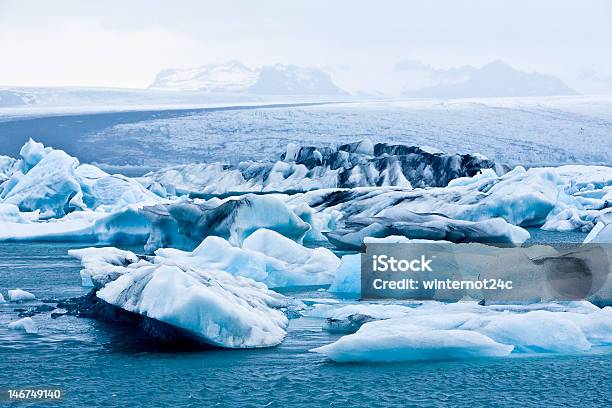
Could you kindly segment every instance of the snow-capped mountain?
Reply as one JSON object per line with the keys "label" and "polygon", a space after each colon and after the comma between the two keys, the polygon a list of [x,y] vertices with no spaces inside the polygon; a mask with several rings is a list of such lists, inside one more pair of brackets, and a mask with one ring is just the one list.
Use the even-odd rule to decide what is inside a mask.
{"label": "snow-capped mountain", "polygon": [[319,69],[279,64],[252,69],[236,61],[231,61],[224,64],[212,64],[194,68],[182,69],[170,69],[162,71],[157,75],[154,82],[150,85],[150,89],[182,90],[189,91],[201,91],[213,93],[243,93],[259,95],[338,95],[347,93],[335,85],[328,74]]}
{"label": "snow-capped mountain", "polygon": [[237,93],[243,92],[257,82],[259,73],[249,68],[237,61],[231,61],[224,64],[211,64],[195,68],[181,69],[170,69],[164,70],[158,73],[153,83],[148,88],[153,89],[180,90],[195,91],[204,91],[214,93],[218,92]]}
{"label": "snow-capped mountain", "polygon": [[431,85],[424,87],[407,89],[403,92],[403,96],[432,98],[443,97],[455,98],[472,97],[502,97],[576,95],[575,91],[566,86],[560,79],[551,75],[536,73],[529,73],[518,70],[500,60],[496,60],[479,68],[467,66],[446,70],[434,68],[430,66],[413,61],[398,65],[397,70],[402,71],[407,75],[415,75],[415,72],[425,73],[429,78]]}

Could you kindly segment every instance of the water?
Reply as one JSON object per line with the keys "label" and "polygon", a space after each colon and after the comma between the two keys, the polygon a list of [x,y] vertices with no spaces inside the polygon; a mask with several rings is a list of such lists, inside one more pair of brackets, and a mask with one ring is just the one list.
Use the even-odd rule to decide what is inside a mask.
{"label": "water", "polygon": [[[278,347],[258,350],[196,350],[182,351],[161,348],[130,329],[94,320],[64,316],[54,320],[46,312],[32,317],[41,326],[38,336],[7,330],[6,324],[17,318],[14,304],[0,304],[0,389],[27,387],[59,388],[66,391],[62,406],[243,406],[266,407],[362,406],[366,407],[413,406],[572,406],[610,406],[612,363],[611,354],[591,354],[576,356],[539,356],[396,364],[339,364],[327,361],[323,356],[307,352],[311,348],[330,343],[340,336],[321,330],[321,320],[310,318],[292,319],[286,341]],[[39,299],[77,296],[87,292],[80,285],[78,262],[68,257],[65,252],[75,244],[41,243],[0,243],[0,291],[18,287],[33,292]],[[322,296],[320,292],[301,294],[305,297]],[[24,402],[13,406],[28,406]]]}

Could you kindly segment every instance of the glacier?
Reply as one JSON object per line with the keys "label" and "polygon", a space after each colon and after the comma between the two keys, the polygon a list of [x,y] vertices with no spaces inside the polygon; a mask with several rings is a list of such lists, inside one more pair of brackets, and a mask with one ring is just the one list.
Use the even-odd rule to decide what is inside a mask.
{"label": "glacier", "polygon": [[81,274],[84,282],[92,282],[97,288],[96,297],[107,304],[140,317],[140,323],[149,333],[167,337],[169,332],[180,338],[184,338],[203,344],[227,348],[246,348],[275,346],[284,339],[288,322],[287,317],[280,309],[287,306],[288,301],[284,296],[271,291],[263,284],[241,276],[235,276],[223,270],[187,264],[178,259],[163,257],[139,257],[133,253],[112,248],[89,248],[70,252],[80,260],[85,268]]}
{"label": "glacier", "polygon": [[[551,304],[536,304],[519,306],[509,309],[497,306],[482,306],[472,302],[450,303],[427,302],[421,306],[399,308],[395,305],[363,305],[358,309],[363,315],[371,307],[373,316],[382,316],[384,320],[376,320],[365,323],[353,334],[346,335],[335,342],[312,350],[338,362],[389,362],[503,356],[514,354],[549,353],[579,353],[612,345],[612,307],[600,309],[585,302],[569,303],[565,305],[566,311],[558,312],[549,311]],[[328,311],[322,315],[346,317],[351,311]]]}

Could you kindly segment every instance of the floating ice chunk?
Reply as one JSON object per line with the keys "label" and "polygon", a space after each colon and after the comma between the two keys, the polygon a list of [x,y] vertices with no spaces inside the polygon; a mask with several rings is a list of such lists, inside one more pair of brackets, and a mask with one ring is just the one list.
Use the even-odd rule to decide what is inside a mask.
{"label": "floating ice chunk", "polygon": [[586,236],[584,243],[612,243],[612,223],[606,225],[602,221],[596,225],[590,233]]}
{"label": "floating ice chunk", "polygon": [[29,292],[19,289],[15,289],[13,290],[9,290],[8,293],[9,298],[11,301],[18,302],[32,301],[36,298],[35,295]]}
{"label": "floating ice chunk", "polygon": [[13,171],[4,182],[0,191],[0,198],[4,203],[17,205],[21,211],[27,212],[40,211],[44,218],[61,217],[73,211],[79,210],[103,208],[108,211],[122,208],[130,204],[154,204],[162,201],[161,198],[149,191],[136,181],[120,175],[110,175],[92,165],[80,165],[78,160],[62,151],[49,148],[31,140],[22,147],[22,165],[19,171]]}
{"label": "floating ice chunk", "polygon": [[150,221],[152,225],[152,230],[146,246],[147,251],[152,251],[158,248],[170,246],[183,249],[193,249],[207,236],[218,236],[227,240],[233,245],[239,246],[245,238],[258,229],[263,228],[275,231],[287,237],[300,242],[311,227],[299,218],[282,200],[272,196],[261,196],[248,194],[243,196],[230,198],[220,203],[210,200],[203,204],[187,203],[176,203],[143,208],[143,213]]}
{"label": "floating ice chunk", "polygon": [[361,254],[352,254],[348,255],[344,255],[341,260],[341,264],[336,273],[332,284],[329,289],[330,292],[335,293],[340,293],[348,295],[352,294],[358,297],[361,295],[361,278],[360,274],[361,262]]}
{"label": "floating ice chunk", "polygon": [[19,320],[12,322],[8,324],[8,328],[12,330],[22,330],[29,334],[34,334],[38,333],[38,327],[34,321],[30,317],[26,317]]}
{"label": "floating ice chunk", "polygon": [[7,302],[6,301],[2,293],[0,293],[0,304],[3,303]]}
{"label": "floating ice chunk", "polygon": [[541,226],[555,230],[572,228],[587,231],[604,216],[612,199],[612,168],[599,166],[565,166],[558,168],[532,168],[528,170],[518,167],[500,177],[491,170],[485,170],[473,177],[452,180],[446,188],[415,189],[410,190],[387,187],[320,190],[291,196],[287,201],[290,206],[305,203],[319,213],[339,211],[345,220],[360,217],[381,217],[399,221],[403,215],[409,212],[421,214],[438,214],[457,220],[478,221],[500,218],[513,225],[526,227]]}
{"label": "floating ice chunk", "polygon": [[121,308],[173,326],[202,342],[221,347],[236,348],[269,347],[279,344],[285,337],[288,320],[282,312],[276,309],[286,304],[284,297],[269,290],[264,285],[243,277],[235,277],[227,272],[211,269],[182,268],[178,266],[164,265],[143,265],[121,276],[98,291],[98,297],[108,303]]}
{"label": "floating ice chunk", "polygon": [[341,261],[330,251],[324,248],[308,249],[272,230],[259,229],[245,239],[241,248],[231,246],[227,241],[219,237],[208,237],[192,252],[185,252],[174,249],[160,249],[156,251],[155,263],[167,263],[224,270],[234,275],[244,276],[263,283],[270,287],[286,287],[320,285],[327,285],[332,282],[334,274]]}
{"label": "floating ice chunk", "polygon": [[344,221],[345,229],[333,231],[326,234],[330,242],[340,248],[356,250],[361,248],[365,237],[382,238],[388,236],[402,235],[412,239],[420,239],[441,240],[453,242],[478,242],[504,244],[506,243],[521,244],[531,236],[526,230],[508,223],[503,218],[494,218],[487,220],[474,222],[470,221],[454,220],[447,217],[435,214],[419,214],[406,211],[392,219],[387,217],[355,217]]}
{"label": "floating ice chunk", "polygon": [[524,352],[539,353],[543,352],[570,353],[587,351],[591,348],[591,344],[587,339],[580,327],[570,320],[565,318],[563,313],[556,313],[541,310],[520,314],[504,314],[492,316],[488,318],[477,318],[473,320],[469,320],[460,328],[475,330],[488,336],[499,343],[514,345],[516,352]]}
{"label": "floating ice chunk", "polygon": [[30,138],[22,147],[20,151],[20,155],[23,160],[23,165],[22,170],[25,174],[30,169],[37,165],[47,154],[53,150],[52,148],[46,147],[41,143],[36,142]]}
{"label": "floating ice chunk", "polygon": [[14,173],[18,171],[21,161],[15,159],[7,156],[0,155],[0,197],[3,189],[3,183],[11,177]]}
{"label": "floating ice chunk", "polygon": [[101,287],[105,284],[115,279],[120,275],[129,271],[126,267],[131,264],[138,262],[139,258],[133,252],[121,250],[113,247],[108,247],[104,248],[94,248],[72,249],[68,251],[68,255],[78,258],[84,268],[80,272],[83,286],[92,286]]}
{"label": "floating ice chunk", "polygon": [[[320,305],[310,311],[311,315],[346,321],[355,315],[378,320],[366,323],[354,334],[342,338],[336,342],[312,351],[323,353],[333,360],[342,362],[387,361],[403,361],[415,359],[464,358],[515,353],[578,353],[588,351],[597,346],[612,346],[612,307],[600,309],[586,302],[570,302],[541,304],[481,306],[473,302],[451,303],[425,302],[422,306],[404,307],[397,305],[363,304],[353,305]],[[471,339],[469,347],[461,341]],[[448,343],[443,343],[444,336],[448,336]],[[421,345],[425,337],[430,342]],[[492,345],[502,345],[506,348],[499,348]]]}
{"label": "floating ice chunk", "polygon": [[20,212],[18,207],[16,205],[0,203],[0,222],[19,223],[23,223],[28,222],[24,218]]}
{"label": "floating ice chunk", "polygon": [[31,211],[40,210],[42,214],[52,217],[59,217],[75,209],[81,209],[86,206],[81,202],[71,200],[81,192],[80,186],[73,176],[74,169],[78,166],[78,161],[64,152],[57,150],[52,150],[47,153],[38,163],[24,174],[20,174],[15,184],[11,185],[11,178],[6,182],[10,184],[3,191],[3,202],[10,204],[15,204],[23,211]]}
{"label": "floating ice chunk", "polygon": [[37,213],[19,213],[20,220],[5,221],[0,219],[0,241],[53,241],[84,242],[110,244],[117,243],[145,243],[151,231],[150,223],[139,210],[138,205],[132,205],[109,213],[98,211],[76,211],[68,214],[62,218],[45,220],[37,220]]}
{"label": "floating ice chunk", "polygon": [[322,354],[337,362],[397,362],[423,360],[435,360],[501,356],[507,356],[512,352],[513,346],[499,343],[480,333],[454,329],[446,330],[427,329],[410,323],[408,319],[391,319],[364,324],[355,334],[348,335],[331,344],[316,348],[310,351]]}

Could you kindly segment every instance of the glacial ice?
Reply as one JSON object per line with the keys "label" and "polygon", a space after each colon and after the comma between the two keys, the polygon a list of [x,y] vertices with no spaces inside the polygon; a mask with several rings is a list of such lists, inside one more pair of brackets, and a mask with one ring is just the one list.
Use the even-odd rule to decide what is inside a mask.
{"label": "glacial ice", "polygon": [[293,143],[288,144],[286,151],[277,162],[244,162],[236,166],[220,164],[192,164],[176,166],[147,174],[140,179],[141,183],[150,188],[161,186],[171,194],[218,194],[232,192],[289,192],[306,191],[323,188],[349,188],[371,186],[394,186],[408,188],[415,187],[446,186],[453,178],[476,175],[479,170],[495,168],[501,173],[504,169],[482,156],[433,153],[415,146],[397,145],[382,143],[374,144],[368,140],[332,147],[299,146]]}
{"label": "glacial ice", "polygon": [[31,301],[35,299],[36,299],[35,295],[29,292],[25,291],[21,289],[15,289],[13,290],[8,290],[8,294],[10,301],[16,302],[20,302]]}
{"label": "glacial ice", "polygon": [[129,271],[128,267],[138,262],[139,258],[133,252],[122,250],[112,247],[97,248],[91,247],[92,248],[72,249],[68,251],[69,255],[78,259],[84,268],[80,271],[83,286],[89,286],[102,287],[107,283],[115,279],[120,275]]}
{"label": "glacial ice", "polygon": [[8,324],[8,328],[12,330],[22,330],[29,334],[38,334],[38,327],[31,317],[26,317],[13,322]]}
{"label": "glacial ice", "polygon": [[612,222],[608,224],[604,224],[602,221],[593,228],[589,234],[585,239],[584,243],[612,243]]}
{"label": "glacial ice", "polygon": [[19,165],[19,161],[13,158],[6,156],[0,155],[0,186],[14,174],[18,169]]}
{"label": "glacial ice", "polygon": [[559,304],[535,304],[504,306],[481,306],[473,302],[446,303],[426,302],[420,306],[407,307],[398,305],[384,305],[366,304],[342,306],[322,305],[312,314],[331,319],[345,319],[358,313],[377,320],[363,324],[356,333],[345,336],[334,343],[311,350],[339,362],[381,362],[480,357],[485,356],[503,356],[512,353],[578,353],[588,351],[595,347],[612,345],[612,307],[600,309],[585,302],[567,302]]}
{"label": "glacial ice", "polygon": [[0,304],[5,303],[6,301],[2,293],[0,293]]}
{"label": "glacial ice", "polygon": [[108,303],[130,312],[139,314],[182,330],[189,336],[201,342],[220,347],[237,348],[267,347],[277,345],[285,338],[288,321],[286,317],[278,308],[285,305],[284,297],[267,289],[265,285],[243,277],[237,277],[220,270],[200,268],[182,268],[178,265],[162,264],[146,264],[142,262],[139,266],[108,283],[96,293],[98,297]]}
{"label": "glacial ice", "polygon": [[484,335],[477,332],[452,329],[431,329],[414,325],[406,320],[385,320],[385,321],[365,323],[356,333],[345,336],[331,344],[312,349],[312,352],[322,354],[337,362],[396,362],[426,360],[439,360],[480,357],[507,356],[512,352],[514,346],[498,343]]}
{"label": "glacial ice", "polygon": [[393,218],[380,216],[372,217],[353,217],[344,222],[345,229],[338,229],[325,234],[329,241],[339,248],[355,250],[360,249],[366,237],[383,238],[389,236],[402,235],[408,238],[417,239],[443,240],[453,242],[479,242],[504,244],[508,243],[521,244],[531,236],[526,230],[508,223],[503,218],[494,218],[477,222],[457,220],[435,214],[419,214],[406,211]]}
{"label": "glacial ice", "polygon": [[[334,277],[334,273],[341,262],[330,250],[323,248],[308,249],[274,231],[263,229],[259,229],[247,237],[243,242],[241,247],[235,247],[223,238],[212,236],[205,238],[200,245],[191,252],[186,252],[171,248],[159,248],[155,253],[154,263],[166,263],[177,264],[185,268],[199,268],[223,270],[233,275],[246,277],[265,284],[272,288],[323,285],[330,285]],[[124,253],[119,253],[120,259],[124,258]]]}
{"label": "glacial ice", "polygon": [[152,229],[146,248],[149,252],[162,247],[172,247],[184,249],[193,249],[206,237],[211,235],[221,237],[229,241],[233,245],[239,246],[249,235],[258,229],[263,228],[275,231],[287,237],[300,242],[311,227],[301,219],[281,200],[273,196],[263,196],[248,194],[243,196],[233,197],[224,200],[212,199],[203,203],[193,202],[180,202],[149,207],[145,207],[141,212],[151,221]]}
{"label": "glacial ice", "polygon": [[108,213],[101,211],[78,211],[72,212],[61,218],[57,219],[39,220],[36,212],[26,212],[14,213],[14,208],[9,208],[0,203],[0,212],[8,208],[0,217],[0,241],[48,241],[85,242],[109,244],[119,243],[142,243],[147,241],[151,228],[149,221],[140,213],[138,205],[131,205]]}
{"label": "glacial ice", "polygon": [[[515,226],[528,227],[538,226],[550,230],[578,229],[587,232],[598,222],[609,216],[609,203],[611,199],[612,168],[600,166],[564,166],[557,168],[534,168],[527,170],[519,166],[500,177],[490,170],[486,170],[472,178],[453,179],[446,188],[414,189],[410,190],[392,187],[340,189],[324,189],[291,196],[286,200],[289,205],[306,204],[319,214],[338,212],[343,215],[342,222],[350,225],[352,219],[372,217],[384,217],[389,222],[399,222],[408,214],[412,213],[421,216],[442,216],[457,220],[476,222],[500,218]],[[506,230],[507,236],[525,236],[524,232]],[[413,225],[408,233],[418,234],[420,230]],[[380,231],[376,231],[374,236],[381,236]],[[341,221],[337,228],[344,228]]]}
{"label": "glacial ice", "polygon": [[361,254],[350,254],[342,256],[340,266],[337,270],[333,282],[328,290],[333,293],[341,293],[347,295],[356,295],[358,298],[361,294],[361,276],[360,272],[361,264]]}
{"label": "glacial ice", "polygon": [[135,203],[160,203],[162,199],[146,189],[136,181],[121,175],[110,175],[95,167],[87,164],[81,165],[77,159],[60,150],[54,150],[30,139],[22,148],[20,153],[19,170],[14,172],[0,186],[0,199],[2,203],[17,205],[22,212],[40,211],[40,219],[51,218],[60,218],[74,211],[93,210],[100,209],[108,212]]}

